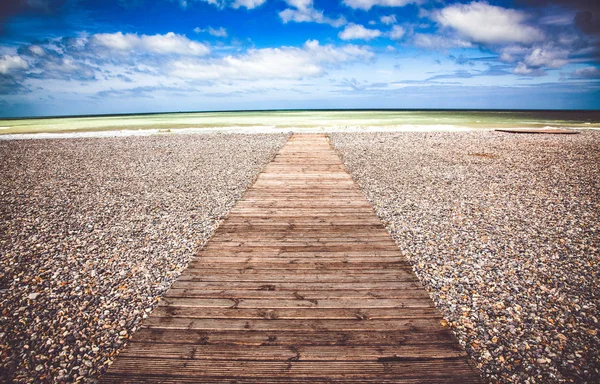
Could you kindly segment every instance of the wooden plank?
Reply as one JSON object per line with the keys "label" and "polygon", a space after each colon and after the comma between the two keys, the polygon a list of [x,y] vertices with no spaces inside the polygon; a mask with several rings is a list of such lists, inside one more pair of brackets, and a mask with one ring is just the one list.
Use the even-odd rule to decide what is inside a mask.
{"label": "wooden plank", "polygon": [[418,308],[413,307],[400,309],[396,308],[370,308],[366,309],[332,308],[313,308],[309,310],[302,308],[259,309],[237,308],[199,308],[179,307],[172,305],[166,306],[162,305],[153,311],[153,317],[173,317],[207,319],[300,319],[307,320],[344,319],[348,320],[359,319],[412,319],[417,318],[442,319],[436,309],[432,307]]}
{"label": "wooden plank", "polygon": [[[209,344],[214,345],[224,344],[259,345],[343,345],[382,345],[431,344],[448,344],[457,345],[451,332],[447,328],[408,332],[397,330],[357,331],[328,331],[316,330],[307,337],[306,332],[296,330],[285,332],[259,331],[255,330],[231,331],[212,331],[150,328],[144,327],[133,335],[133,340],[143,342],[188,344],[201,345]],[[419,311],[424,309],[413,309],[413,311]],[[314,309],[309,312],[317,311]]]}
{"label": "wooden plank", "polygon": [[575,130],[569,129],[563,129],[541,128],[512,128],[510,129],[495,129],[495,131],[508,133],[543,134],[579,134],[580,132]]}
{"label": "wooden plank", "polygon": [[219,281],[194,281],[194,277],[189,279],[179,279],[171,286],[175,289],[193,288],[210,290],[223,289],[257,290],[262,291],[303,291],[351,289],[354,290],[391,290],[422,289],[420,282],[416,279],[411,279],[407,281],[375,282],[366,280],[358,283],[322,282],[290,282],[286,281],[270,284],[266,284],[260,281],[256,282],[239,281],[229,282],[225,285]]}
{"label": "wooden plank", "polygon": [[215,378],[224,377],[240,379],[246,377],[269,377],[280,378],[284,383],[291,377],[310,379],[314,378],[361,379],[367,377],[383,379],[418,379],[422,382],[435,382],[439,383],[448,382],[466,383],[479,382],[479,378],[474,378],[471,366],[467,364],[464,357],[444,359],[403,360],[394,355],[381,360],[355,362],[351,361],[307,361],[282,360],[278,361],[216,360],[153,358],[140,358],[124,356],[119,359],[119,364],[114,364],[107,378],[118,378],[122,375],[131,380],[131,372],[137,372],[137,376],[152,378],[163,376],[176,378],[185,377],[211,382],[215,382]]}
{"label": "wooden plank", "polygon": [[376,250],[371,249],[354,251],[355,250],[343,250],[339,251],[331,249],[324,250],[314,249],[300,249],[300,250],[277,247],[267,248],[263,247],[259,249],[251,248],[247,250],[242,250],[236,249],[226,250],[216,249],[207,247],[200,251],[200,257],[218,256],[229,257],[239,256],[247,258],[252,257],[254,258],[263,256],[266,257],[280,256],[284,261],[283,257],[292,258],[313,258],[313,261],[322,261],[321,258],[335,258],[339,261],[351,260],[353,258],[376,258],[390,260],[398,260],[396,259],[406,260],[398,251]]}
{"label": "wooden plank", "polygon": [[319,282],[324,283],[360,283],[365,281],[376,282],[383,282],[412,281],[416,280],[411,273],[399,273],[382,277],[370,275],[352,276],[347,276],[332,274],[321,276],[320,275],[306,276],[268,275],[261,276],[240,274],[236,275],[227,275],[209,276],[191,271],[187,274],[180,276],[179,280],[184,281],[207,282],[222,282],[224,285],[235,282],[257,282],[265,284],[273,284],[285,282],[292,283],[315,283]]}
{"label": "wooden plank", "polygon": [[[352,308],[356,309],[375,308],[425,308],[432,307],[432,303],[429,297],[423,298],[403,298],[399,299],[349,298],[323,299],[319,300],[307,298],[301,299],[285,299],[271,298],[267,296],[257,299],[240,299],[236,297],[224,298],[163,298],[161,301],[163,305],[172,306],[197,308],[204,307],[269,309],[290,308]],[[300,297],[304,297],[302,293],[298,293]],[[151,319],[146,324],[151,324]]]}
{"label": "wooden plank", "polygon": [[452,344],[439,344],[397,345],[325,346],[296,346],[274,345],[196,345],[173,343],[157,344],[149,342],[135,342],[136,348],[120,354],[123,356],[145,358],[158,358],[162,357],[175,359],[220,360],[277,361],[372,361],[400,354],[407,360],[432,359],[444,359],[460,357],[466,355],[465,351]]}
{"label": "wooden plank", "polygon": [[168,293],[163,297],[168,298],[226,298],[249,299],[266,298],[294,300],[301,296],[308,300],[330,300],[343,298],[348,299],[396,299],[429,298],[428,294],[422,289],[403,290],[399,291],[395,290],[327,290],[306,292],[301,294],[297,291],[278,291],[240,290],[216,290],[181,288],[171,288]]}
{"label": "wooden plank", "polygon": [[230,212],[213,237],[198,253],[129,343],[103,378],[101,382],[220,383],[333,383],[476,383],[482,380],[448,328],[442,325],[442,318],[413,272],[411,265],[399,250],[323,135],[294,135]]}
{"label": "wooden plank", "polygon": [[283,262],[301,266],[305,263],[311,263],[303,257],[310,257],[314,258],[311,262],[332,263],[341,263],[346,264],[350,267],[352,264],[360,262],[383,263],[391,263],[406,264],[407,260],[397,255],[387,255],[387,252],[383,252],[379,255],[375,254],[367,254],[363,255],[354,253],[337,252],[331,255],[327,255],[327,252],[292,252],[288,253],[282,252],[233,252],[215,251],[213,254],[210,249],[205,249],[203,254],[209,255],[201,260],[208,262],[239,263],[247,263],[250,265],[256,265],[256,263]]}
{"label": "wooden plank", "polygon": [[153,316],[148,319],[145,327],[152,328],[212,331],[237,331],[252,330],[273,332],[290,331],[303,331],[309,333],[315,331],[377,331],[385,328],[392,330],[407,332],[424,332],[439,327],[439,321],[433,322],[429,319],[396,319],[368,320],[354,319],[350,320],[342,319],[327,319],[305,320],[299,321],[295,319],[290,320],[284,319],[203,319],[174,317],[162,318]]}
{"label": "wooden plank", "polygon": [[201,259],[196,259],[189,264],[190,268],[210,270],[227,268],[229,270],[246,270],[250,269],[259,270],[267,269],[270,270],[277,269],[298,271],[307,270],[351,270],[356,269],[364,271],[366,273],[371,273],[375,270],[389,270],[399,268],[411,268],[406,260],[400,259],[396,262],[386,262],[382,260],[363,262],[345,263],[340,261],[334,262],[320,262],[313,260],[284,261],[275,257],[270,263],[263,260],[228,262],[222,260],[212,261],[203,258]]}

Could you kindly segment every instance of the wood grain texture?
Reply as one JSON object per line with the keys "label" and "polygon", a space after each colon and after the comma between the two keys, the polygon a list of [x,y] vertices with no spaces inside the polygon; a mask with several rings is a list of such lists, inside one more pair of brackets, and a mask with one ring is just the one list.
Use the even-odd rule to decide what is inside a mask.
{"label": "wood grain texture", "polygon": [[103,377],[102,382],[197,383],[479,383],[481,378],[448,328],[441,326],[442,318],[391,238],[323,135],[294,135],[232,210],[213,237],[190,264]]}

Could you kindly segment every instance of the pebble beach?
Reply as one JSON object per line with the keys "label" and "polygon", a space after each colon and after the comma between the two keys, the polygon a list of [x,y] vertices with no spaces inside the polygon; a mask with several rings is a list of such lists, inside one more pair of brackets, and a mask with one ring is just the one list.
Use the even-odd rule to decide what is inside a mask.
{"label": "pebble beach", "polygon": [[[475,131],[469,132],[331,133],[331,142],[444,316],[443,323],[451,328],[485,378],[494,383],[600,382],[600,297],[600,132],[585,131],[578,135],[530,135]],[[246,189],[287,140],[288,134],[169,135],[3,141],[0,145],[0,382],[95,382],[136,330]]]}
{"label": "pebble beach", "polygon": [[456,336],[486,378],[495,383],[600,383],[600,181],[600,132],[585,131],[578,135],[537,135],[511,134],[490,131],[462,133],[421,133],[331,134],[332,144],[403,252]]}
{"label": "pebble beach", "polygon": [[212,134],[82,139],[4,141],[0,145],[0,382],[36,383],[53,382],[92,382],[107,369],[116,354],[199,249],[210,237],[220,222],[261,170],[274,156],[287,139],[287,135],[236,135]]}

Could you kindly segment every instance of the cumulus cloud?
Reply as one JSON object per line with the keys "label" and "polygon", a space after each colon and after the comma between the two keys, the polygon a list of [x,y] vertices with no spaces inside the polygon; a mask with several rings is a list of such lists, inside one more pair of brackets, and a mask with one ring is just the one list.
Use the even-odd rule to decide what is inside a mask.
{"label": "cumulus cloud", "polygon": [[[227,81],[242,80],[286,79],[293,80],[324,75],[328,69],[337,68],[351,62],[370,60],[374,55],[370,49],[363,46],[349,44],[340,46],[322,45],[317,40],[309,40],[300,47],[288,46],[248,50],[244,52],[223,57],[206,55],[207,51],[196,47],[184,36],[172,34],[149,36],[133,34],[118,33],[100,34],[75,38],[57,38],[34,45],[25,45],[17,49],[17,54],[0,56],[0,77],[21,83],[30,80],[44,79],[93,81],[97,84],[123,84],[133,82],[144,85],[196,79],[208,83],[218,81],[222,84]],[[115,51],[126,53],[122,55],[115,55]]]}
{"label": "cumulus cloud", "polygon": [[529,44],[540,41],[544,39],[544,33],[539,28],[526,24],[529,18],[527,14],[521,11],[490,5],[484,2],[473,2],[469,4],[456,4],[448,6],[434,13],[433,17],[440,25],[453,29],[465,38],[477,43],[492,44],[518,43]]}
{"label": "cumulus cloud", "polygon": [[514,73],[522,75],[530,75],[541,76],[547,73],[542,69],[555,69],[563,67],[569,63],[569,57],[570,53],[568,49],[562,47],[558,47],[551,44],[547,44],[539,46],[525,47],[518,45],[511,45],[504,47],[500,50],[500,60],[507,63],[516,63]]}
{"label": "cumulus cloud", "polygon": [[537,68],[531,68],[527,66],[527,65],[523,63],[519,63],[515,68],[513,71],[514,74],[518,75],[534,77],[545,76],[546,72],[541,69]]}
{"label": "cumulus cloud", "polygon": [[369,49],[353,45],[348,45],[341,47],[335,47],[331,45],[321,45],[317,40],[309,40],[301,47],[290,47],[253,49],[242,55],[232,55],[221,58],[202,60],[177,60],[169,64],[170,69],[170,75],[182,78],[211,81],[212,80],[244,80],[267,79],[298,79],[323,75],[328,67],[341,65],[348,62],[369,59],[374,55]]}
{"label": "cumulus cloud", "polygon": [[518,45],[507,45],[509,46],[502,47],[499,52],[500,54],[500,60],[507,63],[513,63],[524,58],[529,51],[529,49],[525,47]]}
{"label": "cumulus cloud", "polygon": [[370,10],[373,6],[396,7],[401,7],[405,6],[409,4],[420,4],[424,2],[424,0],[343,0],[343,3],[349,7],[355,9]]}
{"label": "cumulus cloud", "polygon": [[519,60],[513,71],[515,74],[527,76],[543,76],[547,74],[543,69],[553,69],[560,68],[568,64],[569,51],[549,45],[542,47],[525,48],[519,49],[514,47],[504,52],[501,58],[507,61],[512,61]]}
{"label": "cumulus cloud", "polygon": [[389,37],[394,40],[399,40],[403,38],[406,32],[404,28],[398,25],[394,25],[392,29],[389,34]]}
{"label": "cumulus cloud", "polygon": [[234,8],[237,8],[244,7],[248,9],[252,9],[260,6],[266,2],[266,0],[236,0],[230,5]]}
{"label": "cumulus cloud", "polygon": [[312,22],[331,25],[335,27],[339,27],[347,23],[345,18],[341,16],[336,19],[331,18],[324,15],[323,11],[314,8],[312,0],[286,0],[286,2],[290,7],[280,12],[279,15],[283,23],[294,22]]}
{"label": "cumulus cloud", "polygon": [[29,63],[19,56],[15,55],[14,56],[10,55],[6,55],[0,58],[0,74],[6,75],[13,72],[17,70],[23,70],[29,68]]}
{"label": "cumulus cloud", "polygon": [[344,30],[337,35],[343,40],[351,40],[355,39],[366,40],[370,40],[378,37],[382,35],[382,32],[378,30],[365,28],[364,26],[357,24],[351,23],[346,26]]}
{"label": "cumulus cloud", "polygon": [[559,68],[567,64],[569,60],[567,60],[569,52],[563,49],[557,49],[553,47],[539,47],[534,49],[525,57],[524,62],[529,68]]}
{"label": "cumulus cloud", "polygon": [[589,67],[580,68],[576,70],[572,73],[570,75],[571,78],[578,79],[600,79],[600,68],[593,66],[587,66]]}
{"label": "cumulus cloud", "polygon": [[101,47],[112,50],[125,52],[129,52],[133,50],[161,54],[174,54],[200,56],[208,54],[210,50],[208,47],[201,43],[190,40],[186,37],[172,32],[162,35],[150,35],[124,34],[120,32],[114,33],[104,33],[92,35],[90,42],[93,46]]}
{"label": "cumulus cloud", "polygon": [[32,45],[28,47],[29,51],[35,55],[40,56],[44,56],[46,52],[45,52],[43,48],[37,45]]}
{"label": "cumulus cloud", "polygon": [[383,16],[379,19],[382,23],[387,25],[394,24],[398,21],[396,21],[396,16],[394,15],[386,15],[388,16]]}

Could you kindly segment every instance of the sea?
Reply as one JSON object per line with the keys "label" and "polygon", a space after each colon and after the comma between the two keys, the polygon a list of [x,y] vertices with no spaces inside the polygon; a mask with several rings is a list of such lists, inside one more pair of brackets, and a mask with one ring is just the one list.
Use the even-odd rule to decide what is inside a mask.
{"label": "sea", "polygon": [[518,110],[266,110],[260,111],[188,112],[139,114],[76,116],[0,119],[0,139],[62,137],[84,137],[137,135],[179,133],[229,132],[251,133],[280,132],[383,131],[454,131],[508,128],[541,128],[600,129],[600,111]]}

